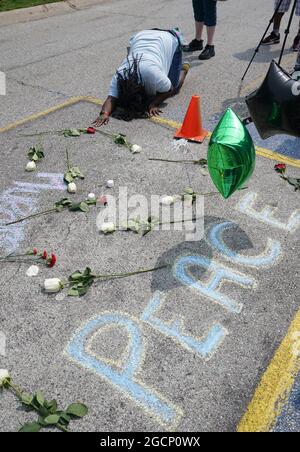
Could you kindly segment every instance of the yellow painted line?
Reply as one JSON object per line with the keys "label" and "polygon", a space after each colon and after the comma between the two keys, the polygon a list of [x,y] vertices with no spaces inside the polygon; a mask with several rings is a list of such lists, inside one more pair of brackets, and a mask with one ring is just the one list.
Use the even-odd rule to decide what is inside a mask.
{"label": "yellow painted line", "polygon": [[[79,96],[77,97],[73,97],[62,103],[40,112],[31,115],[8,125],[0,129],[0,133],[3,133],[18,127],[32,121],[37,120],[43,117],[67,107],[71,106],[83,101],[93,103],[100,106],[104,102],[94,97],[84,96]],[[295,159],[288,157],[282,155],[273,151],[260,147],[256,147],[256,151],[259,156],[300,168],[300,160]],[[167,126],[171,128],[176,129],[180,128],[182,124],[178,122],[164,118],[157,117],[155,118],[151,118],[151,122],[152,122]],[[208,137],[211,137],[211,132],[209,132]]]}
{"label": "yellow painted line", "polygon": [[96,99],[88,97],[73,97],[62,103],[45,110],[31,115],[8,125],[3,128],[0,128],[0,133],[3,133],[29,122],[40,119],[41,118],[47,115],[62,109],[73,105],[79,102],[84,100],[96,103]]}
{"label": "yellow painted line", "polygon": [[[300,168],[300,160],[285,156],[271,150],[256,146],[256,152],[259,156],[290,165],[296,167]],[[172,128],[176,129],[180,128],[182,124],[181,123],[166,119],[158,117],[154,118],[152,118],[152,121],[156,123],[168,126]],[[209,132],[208,137],[210,137],[211,136],[211,132]]]}
{"label": "yellow painted line", "polygon": [[291,324],[287,334],[279,347],[270,364],[263,376],[259,385],[256,390],[252,400],[249,405],[247,410],[240,422],[237,431],[240,432],[268,432],[274,425],[281,412],[284,405],[293,386],[296,376],[300,371],[300,352],[299,348],[300,332],[300,309]]}
{"label": "yellow painted line", "polygon": [[295,159],[291,157],[285,156],[276,152],[272,151],[271,150],[256,146],[256,153],[262,157],[277,161],[281,163],[285,163],[285,164],[299,168],[300,168],[300,160]]}

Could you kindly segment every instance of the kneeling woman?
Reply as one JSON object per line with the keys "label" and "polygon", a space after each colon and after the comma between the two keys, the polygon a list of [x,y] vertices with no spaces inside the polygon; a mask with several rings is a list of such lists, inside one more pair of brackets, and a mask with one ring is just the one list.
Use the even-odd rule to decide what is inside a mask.
{"label": "kneeling woman", "polygon": [[110,117],[116,109],[120,110],[120,117],[126,121],[147,116],[155,116],[161,113],[159,107],[166,99],[175,95],[179,92],[183,84],[189,68],[188,63],[182,65],[182,53],[180,39],[174,30],[167,31],[155,29],[142,31],[130,39],[130,48],[128,56],[123,62],[112,79],[108,96],[103,106],[100,114],[93,124],[96,128],[108,123]]}

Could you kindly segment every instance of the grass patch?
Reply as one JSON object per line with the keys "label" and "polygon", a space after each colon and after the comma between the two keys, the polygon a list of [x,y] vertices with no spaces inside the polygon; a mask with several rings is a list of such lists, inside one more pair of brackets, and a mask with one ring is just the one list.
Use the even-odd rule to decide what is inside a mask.
{"label": "grass patch", "polygon": [[0,12],[3,11],[7,11],[16,9],[21,8],[30,7],[44,4],[58,2],[63,0],[0,0]]}

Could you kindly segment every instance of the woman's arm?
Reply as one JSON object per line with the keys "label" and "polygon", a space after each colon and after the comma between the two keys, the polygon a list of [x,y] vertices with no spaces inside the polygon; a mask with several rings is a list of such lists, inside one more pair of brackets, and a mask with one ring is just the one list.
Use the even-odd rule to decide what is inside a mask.
{"label": "woman's arm", "polygon": [[162,112],[159,108],[160,105],[167,99],[175,95],[175,92],[172,88],[171,90],[165,93],[157,93],[156,97],[153,99],[149,106],[149,112],[150,116],[160,116],[158,115]]}
{"label": "woman's arm", "polygon": [[102,107],[100,114],[93,123],[92,125],[96,127],[100,127],[109,123],[109,118],[115,109],[117,100],[118,99],[112,96],[108,96]]}

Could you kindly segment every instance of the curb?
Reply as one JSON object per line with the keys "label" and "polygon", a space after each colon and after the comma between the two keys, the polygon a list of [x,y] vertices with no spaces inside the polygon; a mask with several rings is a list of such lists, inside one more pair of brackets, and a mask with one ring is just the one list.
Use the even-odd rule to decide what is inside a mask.
{"label": "curb", "polygon": [[105,2],[109,0],[64,0],[56,3],[52,3],[40,5],[32,7],[16,9],[11,11],[0,12],[0,27],[14,24],[19,23],[32,21],[54,16],[82,10],[90,6],[100,4]]}

